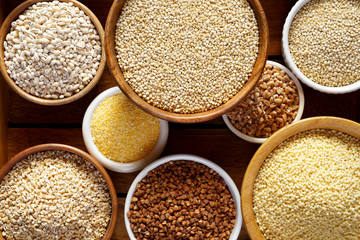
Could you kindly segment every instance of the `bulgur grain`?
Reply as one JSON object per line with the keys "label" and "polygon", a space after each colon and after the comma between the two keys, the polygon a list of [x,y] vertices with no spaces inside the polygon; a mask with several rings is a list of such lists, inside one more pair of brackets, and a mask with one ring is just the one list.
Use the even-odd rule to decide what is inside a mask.
{"label": "bulgur grain", "polygon": [[94,25],[86,14],[80,9],[72,3],[55,1],[41,2],[32,5],[19,16],[18,19],[11,23],[11,28],[4,42],[4,57],[5,63],[9,77],[21,88],[28,93],[41,98],[50,99],[60,99],[68,97],[82,90],[95,76],[100,63],[101,53],[101,46],[100,37]]}
{"label": "bulgur grain", "polygon": [[359,239],[360,233],[360,220],[359,216],[360,208],[360,140],[341,132],[324,129],[317,129],[303,132],[295,135],[286,140],[271,152],[262,165],[254,184],[253,197],[253,207],[258,225],[267,239],[325,239],[329,240],[350,239]]}
{"label": "bulgur grain", "polygon": [[35,153],[20,161],[9,171],[0,184],[0,230],[6,240],[21,239],[86,239],[90,240],[101,239],[106,232],[111,216],[111,199],[106,182],[100,173],[92,164],[81,157],[69,152],[56,150]]}
{"label": "bulgur grain", "polygon": [[102,101],[93,113],[91,120],[91,133],[94,143],[100,152],[107,158],[113,161],[126,163],[139,160],[147,156],[154,148],[158,141],[160,133],[160,120],[148,114],[139,108],[128,99],[124,94],[120,93],[109,97]]}
{"label": "bulgur grain", "polygon": [[152,105],[164,110],[177,113],[194,113],[203,112],[217,107],[226,102],[239,92],[251,74],[258,54],[259,36],[257,22],[253,10],[246,0],[221,0],[217,1],[199,0],[190,1],[186,0],[169,1],[165,0],[152,1],[142,0],[127,0],[124,5],[117,23],[115,37],[117,58],[126,81],[139,96]]}
{"label": "bulgur grain", "polygon": [[332,87],[340,87],[355,83],[360,80],[360,70],[359,66],[360,58],[360,17],[360,2],[357,0],[311,0],[300,9],[293,20],[289,33],[289,47],[292,58],[295,64],[304,75],[312,81],[321,85]]}

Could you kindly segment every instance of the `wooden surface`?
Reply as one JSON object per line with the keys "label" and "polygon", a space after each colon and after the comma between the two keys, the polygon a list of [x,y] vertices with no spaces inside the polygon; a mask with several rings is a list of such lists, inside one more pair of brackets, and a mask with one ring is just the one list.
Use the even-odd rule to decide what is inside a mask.
{"label": "wooden surface", "polygon": [[252,239],[261,240],[266,240],[259,227],[256,221],[254,212],[252,208],[253,204],[253,194],[254,184],[259,171],[264,161],[274,148],[286,139],[298,133],[308,130],[322,128],[331,129],[347,133],[348,134],[360,139],[360,124],[356,122],[341,118],[333,117],[312,117],[288,126],[280,130],[270,137],[269,141],[265,142],[254,155],[246,171],[241,191],[241,197],[243,218],[248,234]]}
{"label": "wooden surface", "polygon": [[[7,154],[7,131],[8,111],[8,89],[7,85],[3,80],[1,75],[0,78],[0,167],[6,163],[8,157]],[[3,14],[1,10],[0,12],[0,24],[2,23],[3,19]],[[2,8],[4,3],[0,1],[0,8]]]}
{"label": "wooden surface", "polygon": [[[97,86],[85,97],[71,104],[53,107],[36,105],[20,97],[9,89],[8,151],[9,158],[24,149],[36,144],[54,142],[68,144],[86,150],[81,136],[81,121],[87,107],[95,96],[106,89],[116,85],[107,68]],[[215,162],[225,169],[233,179],[240,190],[244,173],[249,162],[259,145],[246,142],[238,138],[227,129],[221,118],[217,118],[208,122],[197,124],[170,124],[169,140],[162,156],[178,153],[185,153],[199,155]],[[331,95],[320,93],[302,85],[305,93],[305,107],[303,118],[314,116],[328,115],[342,117],[360,122],[360,91],[344,95]],[[287,14],[296,1],[292,0],[261,0],[270,28],[269,59],[282,62],[280,47],[282,26]],[[108,171],[113,181],[118,195],[119,211],[117,225],[112,239],[128,239],[123,218],[123,207],[127,191],[136,174],[122,174]],[[106,17],[112,3],[110,0],[81,0],[85,5],[96,14],[103,26],[105,25]],[[1,0],[4,4],[3,11],[5,16],[22,1],[18,0],[7,1]],[[243,226],[239,239],[249,239]],[[1,118],[6,120],[6,115],[0,114]],[[1,111],[5,109],[2,104]]]}

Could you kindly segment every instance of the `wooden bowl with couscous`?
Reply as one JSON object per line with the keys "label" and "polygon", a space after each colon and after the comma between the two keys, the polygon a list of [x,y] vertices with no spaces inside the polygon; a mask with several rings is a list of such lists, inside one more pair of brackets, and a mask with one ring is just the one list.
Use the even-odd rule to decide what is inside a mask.
{"label": "wooden bowl with couscous", "polygon": [[0,31],[0,70],[5,80],[14,91],[22,97],[34,103],[51,106],[66,104],[78,100],[89,92],[97,83],[102,75],[105,65],[106,59],[104,43],[104,31],[102,25],[93,12],[83,4],[75,0],[60,0],[56,1],[38,0],[27,0],[14,9],[3,22]]}
{"label": "wooden bowl with couscous", "polygon": [[42,144],[27,149],[12,157],[0,171],[0,239],[34,239],[46,236],[58,239],[76,239],[80,238],[109,240],[114,232],[118,213],[118,207],[116,191],[110,177],[100,163],[90,155],[77,148],[61,144]]}
{"label": "wooden bowl with couscous", "polygon": [[360,124],[346,119],[335,117],[315,117],[298,121],[278,131],[262,144],[251,160],[244,176],[241,193],[242,211],[245,225],[251,240],[269,239],[340,239],[346,236],[357,238],[360,234],[358,213],[360,209],[359,201],[360,197],[360,188],[358,184],[360,180],[359,168],[360,150]]}
{"label": "wooden bowl with couscous", "polygon": [[266,60],[269,35],[266,17],[259,0],[241,0],[203,1],[193,2],[178,0],[174,2],[162,1],[151,2],[147,1],[115,0],[111,8],[106,22],[105,33],[106,53],[110,70],[121,90],[138,106],[152,115],[172,122],[187,123],[203,122],[218,117],[231,109],[250,92],[255,85],[260,76]]}

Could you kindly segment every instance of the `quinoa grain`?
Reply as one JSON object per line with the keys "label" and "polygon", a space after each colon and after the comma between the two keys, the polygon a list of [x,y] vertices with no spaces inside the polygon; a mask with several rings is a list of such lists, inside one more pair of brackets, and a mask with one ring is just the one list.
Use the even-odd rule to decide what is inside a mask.
{"label": "quinoa grain", "polygon": [[312,0],[302,7],[295,16],[290,28],[289,35],[289,47],[292,58],[295,64],[306,77],[318,84],[330,87],[339,87],[352,84],[360,80],[360,70],[359,66],[360,58],[360,28],[358,27],[360,24],[360,2],[357,0]]}
{"label": "quinoa grain", "polygon": [[81,157],[72,153],[64,151],[43,151],[29,156],[15,165],[4,178],[0,184],[0,230],[6,240],[21,239],[86,239],[90,240],[101,239],[105,235],[111,216],[111,199],[106,182],[100,173],[92,164]]}
{"label": "quinoa grain", "polygon": [[217,107],[226,102],[239,92],[251,74],[258,54],[259,34],[257,23],[254,12],[246,0],[224,0],[216,1],[198,0],[194,1],[182,0],[169,1],[165,0],[154,1],[138,0],[127,0],[124,5],[117,23],[115,41],[118,62],[127,82],[138,95],[150,104],[164,110],[177,113],[194,113],[203,112]]}
{"label": "quinoa grain", "polygon": [[359,216],[360,208],[360,140],[342,132],[324,129],[317,129],[299,133],[286,140],[271,152],[262,165],[254,184],[253,195],[253,207],[257,223],[266,238],[270,240],[281,239],[325,239],[329,240],[348,239],[359,239],[360,233],[360,220]]}

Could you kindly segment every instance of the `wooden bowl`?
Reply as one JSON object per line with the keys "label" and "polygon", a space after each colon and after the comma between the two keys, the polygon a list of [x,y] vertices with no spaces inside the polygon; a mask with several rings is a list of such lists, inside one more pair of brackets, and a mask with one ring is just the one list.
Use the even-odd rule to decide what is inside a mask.
{"label": "wooden bowl", "polygon": [[14,91],[22,97],[32,102],[43,105],[53,106],[66,104],[74,101],[79,99],[88,93],[97,83],[102,75],[103,71],[105,67],[106,60],[105,49],[104,30],[101,24],[93,12],[81,3],[75,0],[58,0],[64,2],[70,2],[81,9],[88,16],[89,16],[97,31],[100,37],[102,51],[101,56],[100,64],[96,74],[89,84],[85,86],[85,88],[80,91],[72,96],[61,99],[47,99],[38,97],[34,95],[28,93],[18,86],[10,77],[7,72],[4,60],[4,46],[3,44],[6,38],[6,36],[9,32],[11,27],[11,23],[17,19],[19,15],[23,13],[28,7],[39,2],[48,2],[48,0],[27,0],[14,9],[7,17],[3,23],[0,30],[0,70],[5,80],[10,86]]}
{"label": "wooden bowl", "polygon": [[343,132],[360,139],[360,124],[350,120],[336,117],[315,117],[313,118],[304,119],[290,125],[281,129],[264,142],[254,155],[249,164],[245,173],[242,185],[241,194],[242,212],[246,229],[251,239],[256,240],[266,240],[256,221],[253,209],[253,190],[255,181],[259,170],[263,162],[272,151],[276,147],[282,142],[288,138],[298,133],[313,129],[330,129]]}
{"label": "wooden bowl", "polygon": [[[13,157],[6,163],[0,171],[0,183],[7,174],[16,164],[30,155],[38,152],[50,150],[61,150],[73,153],[77,155],[82,157],[93,165],[101,174],[105,180],[107,184],[111,198],[112,204],[112,215],[109,223],[108,228],[102,240],[109,240],[114,232],[118,213],[117,194],[111,179],[107,172],[97,160],[88,154],[81,150],[71,146],[60,144],[49,143],[51,144],[45,144],[34,146],[30,148],[24,150]],[[5,239],[0,232],[0,240],[5,240]]]}
{"label": "wooden bowl", "polygon": [[116,81],[123,93],[127,95],[134,103],[145,111],[155,116],[169,121],[183,123],[191,123],[208,121],[217,117],[223,114],[231,109],[247,95],[255,85],[260,77],[267,58],[267,52],[269,37],[269,32],[266,17],[259,0],[248,0],[255,14],[258,23],[259,31],[259,50],[257,59],[251,76],[241,90],[232,98],[224,104],[214,109],[200,113],[186,114],[182,114],[166,111],[151,105],[144,100],[135,93],[125,79],[116,58],[115,41],[116,24],[123,6],[126,0],[114,0],[107,19],[105,29],[105,46],[108,63],[109,68]]}

